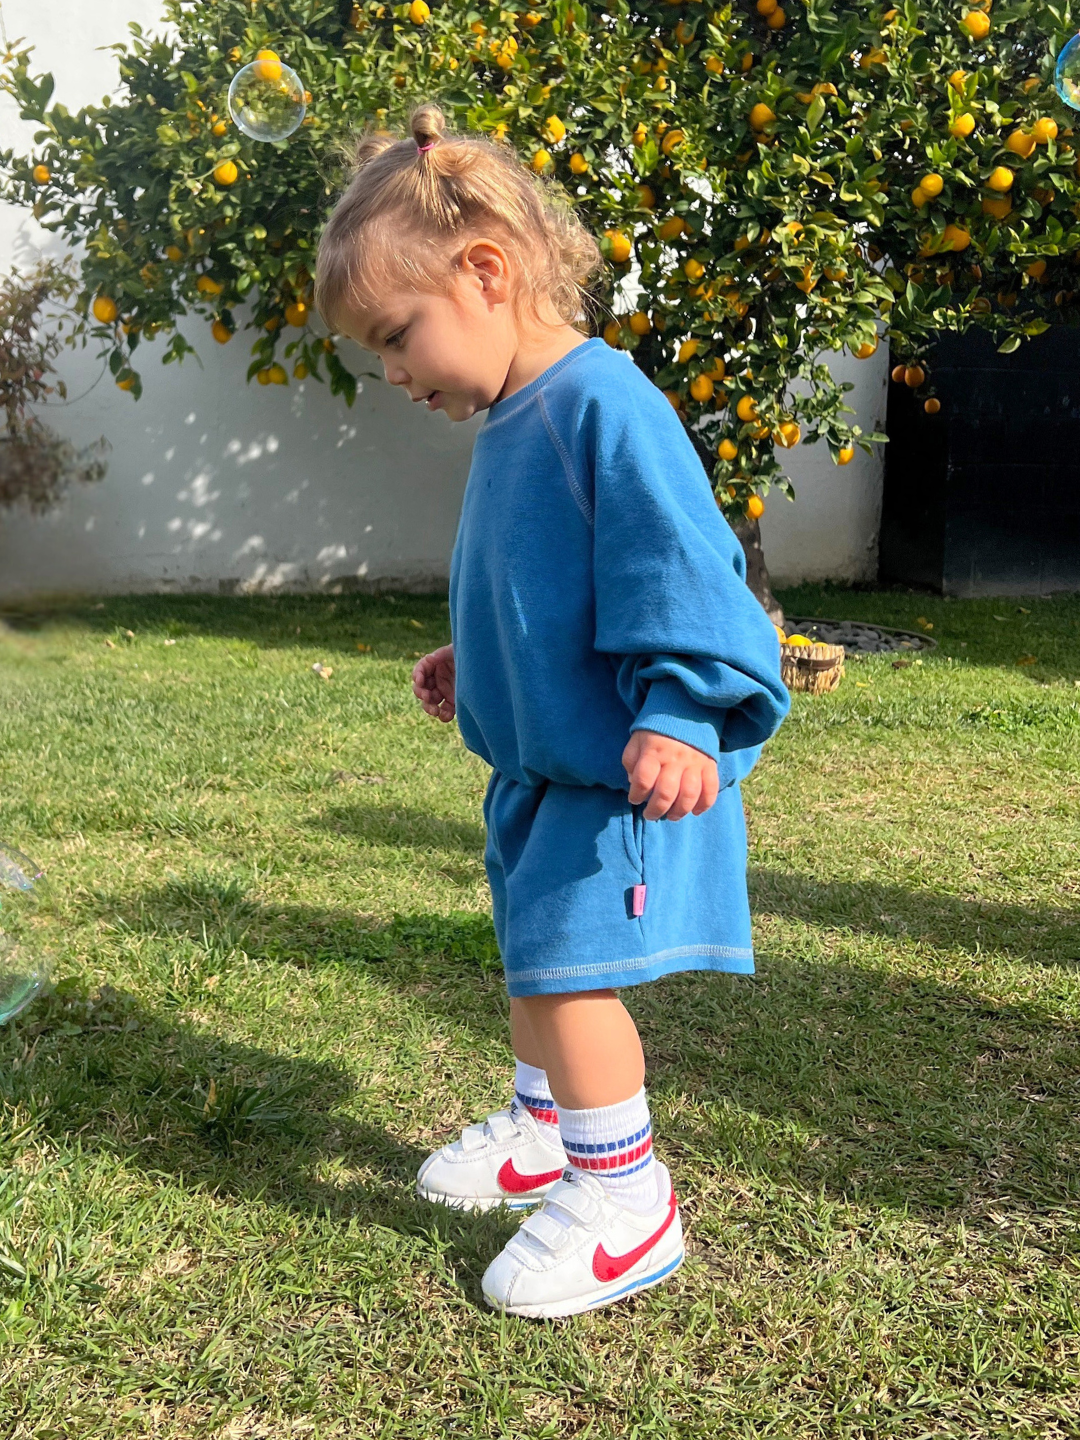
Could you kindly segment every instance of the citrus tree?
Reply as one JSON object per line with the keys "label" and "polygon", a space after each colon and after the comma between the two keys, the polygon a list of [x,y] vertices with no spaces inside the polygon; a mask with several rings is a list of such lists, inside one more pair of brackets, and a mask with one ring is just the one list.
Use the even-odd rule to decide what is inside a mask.
{"label": "citrus tree", "polygon": [[[1080,188],[1069,120],[1052,87],[1054,55],[1073,30],[1068,0],[932,0],[852,4],[831,0],[742,0],[714,8],[701,0],[504,3],[481,0],[263,0],[164,1],[175,39],[133,33],[117,48],[123,90],[117,100],[72,114],[51,102],[52,77],[32,75],[28,50],[14,47],[2,83],[37,129],[32,154],[0,156],[6,197],[32,205],[39,220],[81,246],[83,324],[106,353],[117,384],[138,396],[144,343],[161,337],[165,362],[180,360],[192,347],[176,322],[191,311],[204,315],[214,342],[251,341],[249,377],[270,385],[311,376],[351,402],[356,381],[310,314],[313,255],[320,226],[340,182],[340,141],[367,121],[394,129],[417,100],[437,99],[456,125],[516,147],[534,170],[566,188],[607,256],[599,324],[608,343],[625,348],[677,408],[731,519],[756,521],[771,486],[791,493],[782,453],[798,443],[823,443],[840,466],[881,437],[861,433],[823,356],[847,348],[864,359],[887,337],[900,378],[936,407],[923,354],[936,331],[989,326],[1007,349],[1056,320],[1075,320]],[[232,74],[263,51],[297,70],[310,103],[302,128],[282,144],[256,144],[229,123],[225,97]]]}

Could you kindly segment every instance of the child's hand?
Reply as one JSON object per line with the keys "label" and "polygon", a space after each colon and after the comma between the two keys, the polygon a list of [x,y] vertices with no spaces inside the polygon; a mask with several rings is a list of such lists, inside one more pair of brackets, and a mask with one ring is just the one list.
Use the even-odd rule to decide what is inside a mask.
{"label": "child's hand", "polygon": [[426,713],[445,722],[451,721],[455,714],[455,671],[453,645],[447,645],[429,654],[418,661],[412,673],[413,693],[420,701]]}
{"label": "child's hand", "polygon": [[700,750],[661,734],[643,729],[633,732],[621,758],[630,780],[629,801],[634,806],[651,795],[643,817],[648,820],[665,819],[676,821],[690,814],[701,814],[713,805],[719,792],[719,779],[715,761]]}

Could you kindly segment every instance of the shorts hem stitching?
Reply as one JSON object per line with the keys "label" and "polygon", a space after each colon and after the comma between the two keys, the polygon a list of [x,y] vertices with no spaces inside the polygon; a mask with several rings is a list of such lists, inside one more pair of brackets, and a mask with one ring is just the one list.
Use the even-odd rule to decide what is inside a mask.
{"label": "shorts hem stitching", "polygon": [[507,980],[517,984],[576,978],[582,976],[614,973],[619,974],[648,969],[671,960],[695,957],[753,961],[753,948],[710,945],[693,945],[673,948],[647,956],[624,960],[614,960],[586,965],[538,968],[521,971],[507,971]]}

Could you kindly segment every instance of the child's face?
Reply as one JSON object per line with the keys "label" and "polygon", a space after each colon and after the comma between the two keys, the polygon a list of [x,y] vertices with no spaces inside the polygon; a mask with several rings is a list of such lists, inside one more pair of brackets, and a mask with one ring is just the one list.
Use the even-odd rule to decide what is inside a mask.
{"label": "child's face", "polygon": [[518,340],[505,264],[501,256],[488,255],[482,242],[465,251],[447,294],[402,292],[384,297],[378,308],[351,317],[347,332],[382,361],[388,383],[403,387],[415,403],[426,403],[428,410],[442,410],[452,421],[464,421],[494,403],[504,386]]}

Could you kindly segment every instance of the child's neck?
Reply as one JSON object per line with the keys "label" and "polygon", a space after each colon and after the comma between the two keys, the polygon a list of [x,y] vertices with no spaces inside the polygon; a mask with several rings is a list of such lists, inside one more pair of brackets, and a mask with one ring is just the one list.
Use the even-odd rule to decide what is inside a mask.
{"label": "child's neck", "polygon": [[585,342],[587,337],[568,324],[563,323],[556,328],[550,326],[522,334],[519,345],[512,358],[504,384],[495,400],[500,402],[532,382],[565,355]]}

